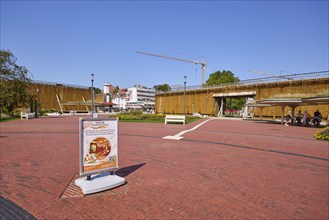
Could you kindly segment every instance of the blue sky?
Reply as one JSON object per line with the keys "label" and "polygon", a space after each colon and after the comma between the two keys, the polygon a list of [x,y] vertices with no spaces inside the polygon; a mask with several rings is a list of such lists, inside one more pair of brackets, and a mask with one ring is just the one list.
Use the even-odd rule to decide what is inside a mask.
{"label": "blue sky", "polygon": [[102,88],[102,83],[107,82],[123,88],[139,84],[149,87],[166,83],[170,85],[182,84],[184,75],[187,75],[187,85],[201,85],[201,65],[138,54],[134,51],[142,51],[187,59],[203,61],[208,65],[205,74],[205,80],[212,73],[218,70],[229,70],[241,79],[259,78],[265,76],[249,72],[252,70],[274,74],[304,73],[329,69],[328,40],[328,1],[126,1],[1,1],[1,49],[11,50],[17,58],[20,65],[26,66],[36,80],[64,83],[86,86],[91,86],[90,74],[95,73],[95,86]]}

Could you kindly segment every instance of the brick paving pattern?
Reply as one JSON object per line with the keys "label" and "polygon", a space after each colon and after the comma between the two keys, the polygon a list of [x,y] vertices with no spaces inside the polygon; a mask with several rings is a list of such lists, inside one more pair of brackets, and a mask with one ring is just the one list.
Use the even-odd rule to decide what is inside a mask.
{"label": "brick paving pattern", "polygon": [[315,140],[313,134],[319,129],[278,125],[254,121],[232,120],[211,120],[197,129],[183,135],[184,139],[178,141],[161,138],[189,129],[202,122],[202,120],[188,125],[135,123],[119,123],[119,169],[116,174],[126,178],[127,184],[114,189],[84,196],[74,184],[74,180],[78,178],[79,164],[79,142],[78,117],[43,118],[11,121],[0,124],[0,194],[23,208],[38,219],[173,219],[181,218],[190,219],[329,219],[329,146],[328,142]]}
{"label": "brick paving pattern", "polygon": [[35,219],[34,216],[33,216],[25,210],[18,206],[14,203],[0,195],[0,219],[3,220],[11,219],[20,220],[33,220]]}

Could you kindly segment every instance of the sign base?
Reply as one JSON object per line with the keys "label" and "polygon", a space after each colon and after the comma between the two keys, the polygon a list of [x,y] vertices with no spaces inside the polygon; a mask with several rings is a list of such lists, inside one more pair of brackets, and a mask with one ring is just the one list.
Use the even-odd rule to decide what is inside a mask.
{"label": "sign base", "polygon": [[79,178],[75,180],[75,185],[79,186],[84,194],[89,194],[98,192],[106,190],[117,187],[126,183],[125,179],[116,175],[105,174],[97,174],[95,175],[91,175],[91,179],[89,180],[88,181],[86,177]]}

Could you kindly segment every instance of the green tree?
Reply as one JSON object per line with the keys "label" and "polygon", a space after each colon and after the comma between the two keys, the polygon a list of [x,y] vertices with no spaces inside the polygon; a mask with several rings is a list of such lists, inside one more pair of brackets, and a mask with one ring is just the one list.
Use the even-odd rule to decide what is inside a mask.
{"label": "green tree", "polygon": [[95,92],[95,94],[101,94],[102,92],[102,90],[98,88],[94,88]]}
{"label": "green tree", "polygon": [[171,87],[167,84],[163,84],[161,85],[156,85],[153,87],[155,90],[162,91],[166,92],[171,90]]}
{"label": "green tree", "polygon": [[216,85],[220,85],[225,83],[238,82],[241,80],[239,78],[234,76],[234,74],[230,71],[222,70],[224,71],[217,71],[211,74],[210,75],[207,81],[206,80],[206,85],[211,86]]}
{"label": "green tree", "polygon": [[111,100],[112,102],[113,98],[114,100],[117,95],[120,89],[119,90],[119,86],[114,87],[114,85],[111,89],[110,87]]}
{"label": "green tree", "polygon": [[[231,83],[238,82],[241,80],[239,78],[234,76],[234,74],[230,71],[222,70],[224,71],[217,71],[211,74],[210,74],[209,78],[206,82],[206,85],[211,86],[219,85],[227,83]],[[230,101],[230,110],[235,109],[235,110],[239,110],[242,109],[243,105],[245,104],[246,100],[245,98],[230,98],[229,103]]]}
{"label": "green tree", "polygon": [[8,50],[0,50],[0,108],[1,112],[3,112],[11,116],[13,115],[15,109],[21,105],[23,106],[28,104],[29,98],[28,87],[31,80],[28,76],[28,70],[23,66],[18,66],[16,57]]}

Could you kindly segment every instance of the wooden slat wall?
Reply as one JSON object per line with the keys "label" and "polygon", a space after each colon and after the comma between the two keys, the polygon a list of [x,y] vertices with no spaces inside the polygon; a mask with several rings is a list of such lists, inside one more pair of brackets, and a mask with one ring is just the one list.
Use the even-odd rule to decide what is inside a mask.
{"label": "wooden slat wall", "polygon": [[[318,95],[329,95],[329,78],[322,78],[320,79],[298,80],[289,82],[267,83],[242,86],[230,86],[226,87],[197,90],[190,90],[186,91],[186,113],[191,114],[194,112],[202,114],[212,115],[216,116],[219,110],[219,103],[212,95],[218,93],[241,92],[256,91],[256,95],[255,99],[259,100],[282,97],[310,97]],[[172,114],[183,114],[184,110],[184,91],[180,92],[176,92],[157,94],[156,97],[155,110],[157,113]],[[318,105],[316,106],[304,106],[296,108],[295,113],[299,110],[308,110],[311,114],[318,109],[321,111],[323,116],[327,116],[329,112],[329,105]],[[263,111],[263,116],[273,117],[274,116],[281,116],[281,107],[266,107]],[[259,115],[260,112],[258,108],[255,108],[255,115]],[[287,106],[285,109],[286,113],[291,109]]]}
{"label": "wooden slat wall", "polygon": [[[29,88],[30,89],[30,93],[36,96],[38,95],[38,100],[40,104],[40,108],[43,110],[55,110],[59,112],[60,108],[56,98],[56,93],[62,102],[68,102],[72,101],[77,102],[83,102],[82,97],[84,97],[85,101],[91,100],[91,90],[87,88],[86,89],[82,88],[74,87],[62,86],[43,84],[31,84]],[[86,110],[86,106],[78,105],[76,106],[63,106],[63,110]],[[38,88],[39,92],[36,92]]]}

